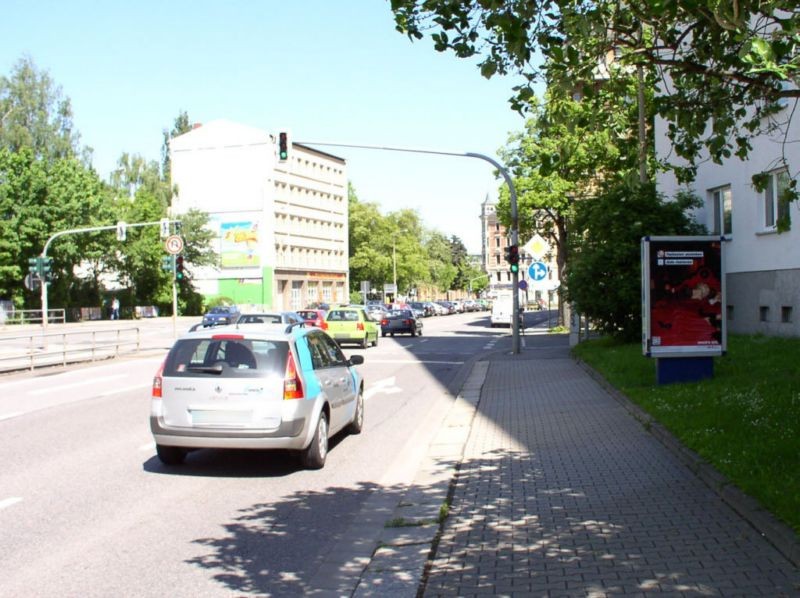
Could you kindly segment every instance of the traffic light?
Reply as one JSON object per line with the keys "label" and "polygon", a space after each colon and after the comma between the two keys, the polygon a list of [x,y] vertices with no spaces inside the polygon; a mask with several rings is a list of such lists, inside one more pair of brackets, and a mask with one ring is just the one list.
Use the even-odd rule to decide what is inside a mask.
{"label": "traffic light", "polygon": [[29,272],[39,277],[40,273],[39,267],[40,261],[40,257],[29,258]]}
{"label": "traffic light", "polygon": [[278,158],[279,162],[284,163],[288,161],[289,157],[290,145],[291,145],[288,131],[280,131],[278,134]]}
{"label": "traffic light", "polygon": [[175,276],[176,280],[182,280],[184,277],[184,259],[182,255],[177,255],[175,259]]}
{"label": "traffic light", "polygon": [[40,258],[42,266],[41,278],[47,282],[52,282],[53,278],[52,267],[52,258]]}
{"label": "traffic light", "polygon": [[171,273],[174,269],[173,264],[174,257],[172,255],[162,256],[162,269]]}
{"label": "traffic light", "polygon": [[517,245],[512,245],[507,248],[508,254],[508,260],[510,267],[510,271],[515,274],[519,272],[519,249]]}

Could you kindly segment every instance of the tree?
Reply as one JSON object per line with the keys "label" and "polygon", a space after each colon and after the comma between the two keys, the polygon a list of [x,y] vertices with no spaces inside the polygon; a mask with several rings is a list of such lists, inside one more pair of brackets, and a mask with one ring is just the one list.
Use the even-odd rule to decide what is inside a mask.
{"label": "tree", "polygon": [[450,241],[441,233],[434,231],[428,233],[424,245],[427,256],[429,275],[428,281],[439,291],[447,290],[452,288],[458,272],[457,268],[453,263],[451,250],[452,248]]}
{"label": "tree", "polygon": [[[112,211],[108,192],[93,170],[88,169],[75,158],[62,158],[49,161],[35,157],[32,149],[28,147],[16,152],[0,148],[0,230],[0,294],[12,297],[17,304],[38,305],[38,295],[23,291],[21,284],[28,267],[28,259],[40,255],[48,239],[55,233],[65,230],[110,224]],[[101,233],[87,233],[79,238],[70,235],[58,238],[49,248],[48,256],[53,258],[53,270],[54,280],[49,289],[54,305],[69,305],[75,303],[76,293],[74,268],[83,260],[99,259],[108,252],[109,238]],[[96,292],[100,270],[89,267],[89,275],[95,283],[88,286]]]}
{"label": "tree", "polygon": [[169,148],[169,143],[171,139],[178,136],[191,131],[191,126],[187,111],[181,111],[174,121],[172,130],[163,129],[162,160],[162,175],[165,181],[171,181],[171,164]]}
{"label": "tree", "polygon": [[571,253],[570,267],[567,277],[567,298],[574,302],[579,313],[585,314],[603,332],[632,342],[641,336],[641,275],[640,240],[645,235],[660,235],[701,234],[705,231],[688,216],[688,210],[701,204],[694,195],[681,194],[672,201],[666,201],[657,193],[654,185],[631,182],[636,177],[632,176],[613,185],[592,200],[577,203],[570,237]]}
{"label": "tree", "polygon": [[451,50],[461,58],[481,56],[480,71],[487,78],[497,74],[520,73],[525,81],[514,88],[513,108],[526,111],[535,85],[545,80],[569,90],[580,80],[585,95],[591,95],[597,77],[627,77],[639,67],[658,79],[659,90],[653,109],[668,122],[667,134],[678,157],[688,160],[688,166],[673,164],[680,180],[688,181],[694,176],[696,163],[707,153],[717,163],[733,154],[746,158],[752,136],[788,124],[775,121],[782,101],[800,99],[800,63],[797,59],[800,15],[796,0],[717,2],[684,1],[624,3],[608,0],[587,3],[579,0],[470,0],[456,3],[449,0],[391,0],[398,30],[417,40],[429,31],[437,51]]}
{"label": "tree", "polygon": [[35,158],[49,160],[72,157],[78,153],[79,135],[74,129],[71,103],[68,97],[63,96],[61,88],[54,83],[46,71],[39,71],[30,57],[23,57],[18,61],[9,77],[0,76],[0,147],[8,148],[12,153],[27,148],[31,150]]}

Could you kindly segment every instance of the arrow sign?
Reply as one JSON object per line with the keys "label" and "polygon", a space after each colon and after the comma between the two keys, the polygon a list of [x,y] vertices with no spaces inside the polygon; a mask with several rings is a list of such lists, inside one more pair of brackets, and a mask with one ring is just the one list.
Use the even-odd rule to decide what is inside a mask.
{"label": "arrow sign", "polygon": [[546,264],[542,262],[533,262],[530,266],[528,270],[528,274],[533,281],[537,282],[541,281],[545,279],[548,273],[548,268]]}

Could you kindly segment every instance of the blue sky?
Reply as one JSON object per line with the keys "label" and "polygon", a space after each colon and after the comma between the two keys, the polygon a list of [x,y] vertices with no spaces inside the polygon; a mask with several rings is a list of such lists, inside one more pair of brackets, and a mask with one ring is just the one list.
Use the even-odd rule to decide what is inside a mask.
{"label": "blue sky", "polygon": [[[0,72],[7,76],[23,54],[31,57],[40,70],[46,70],[72,102],[76,125],[84,144],[94,148],[94,166],[105,179],[123,151],[159,161],[163,128],[169,128],[180,111],[186,110],[192,123],[224,118],[271,132],[289,127],[295,141],[318,141],[482,153],[495,158],[511,132],[521,131],[525,121],[507,105],[515,80],[500,76],[488,81],[481,77],[475,62],[436,52],[427,38],[413,43],[395,30],[388,1],[379,0],[143,1],[133,3],[70,1],[5,0],[0,31]],[[425,226],[460,237],[472,254],[480,251],[479,207],[488,193],[496,195],[500,181],[494,179],[491,164],[474,159],[324,147],[320,149],[347,159],[350,179],[361,201],[377,202],[385,213],[403,208],[417,209]]]}

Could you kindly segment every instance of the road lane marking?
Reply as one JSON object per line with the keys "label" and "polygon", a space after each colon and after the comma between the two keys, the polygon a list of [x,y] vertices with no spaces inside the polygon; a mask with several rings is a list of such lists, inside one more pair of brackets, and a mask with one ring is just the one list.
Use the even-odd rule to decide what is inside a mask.
{"label": "road lane marking", "polygon": [[1,421],[14,418],[24,414],[22,413],[24,412],[13,412],[9,413],[0,415],[0,421]]}
{"label": "road lane marking", "polygon": [[115,389],[101,393],[95,396],[104,397],[136,390],[151,388],[151,383],[141,384],[141,383],[136,385]]}
{"label": "road lane marking", "polygon": [[371,385],[364,393],[364,397],[365,401],[370,399],[377,394],[394,394],[402,392],[402,389],[396,385],[396,377],[392,376],[378,381]]}
{"label": "road lane marking", "polygon": [[10,497],[0,501],[0,510],[4,509],[22,501],[22,497]]}
{"label": "road lane marking", "polygon": [[27,395],[39,395],[49,393],[56,393],[61,392],[66,389],[89,385],[99,385],[105,382],[127,377],[127,373],[118,375],[95,378],[90,377],[81,381],[70,384],[61,384],[37,390],[28,391]]}

